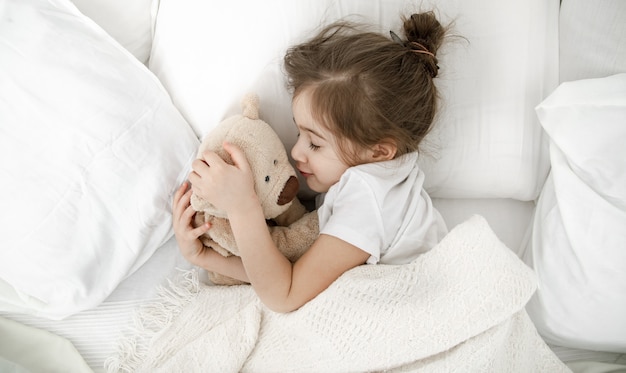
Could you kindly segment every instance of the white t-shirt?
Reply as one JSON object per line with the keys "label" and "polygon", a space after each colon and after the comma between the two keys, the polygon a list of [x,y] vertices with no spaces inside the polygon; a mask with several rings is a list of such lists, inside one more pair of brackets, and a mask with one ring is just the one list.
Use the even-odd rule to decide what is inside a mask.
{"label": "white t-shirt", "polygon": [[447,232],[446,225],[438,211],[433,206],[430,198],[423,188],[424,175],[417,165],[418,153],[411,153],[390,161],[370,163],[349,168],[323,197],[323,202],[318,209],[320,233],[336,237],[364,250],[371,255],[366,263],[403,264],[408,263],[437,244]]}

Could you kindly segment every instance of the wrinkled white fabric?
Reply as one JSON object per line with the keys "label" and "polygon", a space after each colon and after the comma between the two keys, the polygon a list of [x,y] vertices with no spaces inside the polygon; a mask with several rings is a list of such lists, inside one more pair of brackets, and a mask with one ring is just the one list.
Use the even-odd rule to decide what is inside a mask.
{"label": "wrinkled white fabric", "polygon": [[91,373],[92,371],[74,347],[67,339],[43,330],[32,327],[1,317],[0,318],[0,372],[7,372],[23,373],[34,372],[67,373]]}
{"label": "wrinkled white fabric", "polygon": [[187,175],[186,168],[194,158],[199,142],[156,77],[91,20],[83,15],[67,0],[8,0],[0,2],[0,181],[0,310],[57,319],[97,306],[128,276],[137,270],[173,234],[170,203],[173,193]]}

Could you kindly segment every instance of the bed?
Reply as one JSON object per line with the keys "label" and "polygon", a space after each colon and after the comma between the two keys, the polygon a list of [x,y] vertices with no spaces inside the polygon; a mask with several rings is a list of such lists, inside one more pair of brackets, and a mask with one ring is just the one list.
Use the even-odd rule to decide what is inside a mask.
{"label": "bed", "polygon": [[[204,371],[536,371],[626,372],[626,114],[626,5],[623,1],[545,0],[419,1],[390,0],[248,1],[199,2],[190,0],[6,0],[0,3],[0,312],[0,371],[30,372],[193,371],[190,356],[207,349],[215,354],[198,362]],[[443,99],[442,111],[419,159],[427,177],[426,188],[452,231],[433,252],[407,267],[366,266],[351,271],[309,305],[290,315],[276,315],[263,308],[248,287],[215,287],[181,257],[172,236],[170,202],[174,190],[184,181],[202,136],[224,118],[239,111],[239,100],[250,91],[261,97],[261,117],[272,125],[288,149],[297,141],[280,63],[285,47],[306,37],[318,26],[343,16],[382,25],[380,31],[397,30],[400,13],[433,8],[443,21],[453,21],[455,36],[440,52],[441,72],[437,80]],[[206,333],[187,338],[191,321],[203,323]],[[302,200],[315,197],[303,187]],[[319,347],[296,348],[305,341]],[[176,343],[185,347],[170,353]]]}

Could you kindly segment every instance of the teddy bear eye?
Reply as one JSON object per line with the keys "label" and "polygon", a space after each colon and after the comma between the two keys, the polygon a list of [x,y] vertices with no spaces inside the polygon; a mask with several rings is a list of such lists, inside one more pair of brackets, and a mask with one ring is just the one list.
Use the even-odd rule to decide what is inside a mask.
{"label": "teddy bear eye", "polygon": [[270,176],[266,176],[265,179],[265,181],[266,183],[270,181]]}
{"label": "teddy bear eye", "polygon": [[273,163],[275,165],[278,163],[277,160],[274,160]]}

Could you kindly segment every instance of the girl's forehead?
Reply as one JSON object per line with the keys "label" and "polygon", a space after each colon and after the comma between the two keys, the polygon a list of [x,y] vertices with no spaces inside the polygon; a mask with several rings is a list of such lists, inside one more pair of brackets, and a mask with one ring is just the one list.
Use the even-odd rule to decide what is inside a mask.
{"label": "girl's forehead", "polygon": [[312,97],[312,93],[315,88],[313,87],[308,87],[298,92],[292,99],[292,108],[294,121],[299,130],[308,132],[320,139],[328,142],[335,143],[336,134],[328,127],[326,123],[320,122],[319,116],[314,114],[316,111]]}
{"label": "girl's forehead", "polygon": [[306,88],[299,91],[295,94],[294,95],[292,99],[292,106],[304,109],[305,107],[310,113],[311,109],[311,90],[310,88]]}
{"label": "girl's forehead", "polygon": [[319,135],[324,130],[324,126],[321,126],[316,120],[313,115],[313,110],[309,93],[303,92],[294,97],[292,101],[292,108],[294,121],[299,128],[308,130]]}

